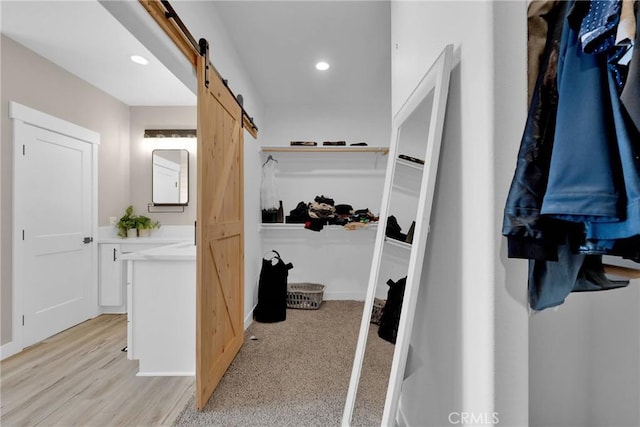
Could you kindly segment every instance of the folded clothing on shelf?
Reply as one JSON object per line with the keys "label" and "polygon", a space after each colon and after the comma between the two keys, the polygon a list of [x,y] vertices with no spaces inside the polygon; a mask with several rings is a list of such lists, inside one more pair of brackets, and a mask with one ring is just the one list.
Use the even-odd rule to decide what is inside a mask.
{"label": "folded clothing on shelf", "polygon": [[[356,210],[349,204],[335,204],[334,199],[323,195],[315,196],[314,201],[307,203],[301,200],[295,208],[286,217],[285,222],[291,224],[305,224],[305,228],[315,231],[321,231],[325,225],[334,225],[345,226],[349,225],[348,229],[356,229],[361,227],[372,221],[378,221],[378,219],[368,208]],[[350,225],[355,223],[362,223],[362,226]]]}
{"label": "folded clothing on shelf", "polygon": [[346,141],[324,141],[323,144],[325,146],[344,146],[346,145]]}
{"label": "folded clothing on shelf", "polygon": [[309,217],[313,219],[324,219],[333,218],[335,215],[335,207],[329,204],[325,203],[319,203],[315,201],[309,204]]}
{"label": "folded clothing on shelf", "polygon": [[297,205],[295,209],[291,210],[289,215],[285,219],[286,223],[300,223],[305,224],[310,218],[308,212],[308,205],[305,201],[300,201]]}
{"label": "folded clothing on shelf", "polygon": [[290,145],[293,146],[317,146],[317,142],[313,141],[290,141]]}
{"label": "folded clothing on shelf", "polygon": [[320,196],[316,196],[314,199],[314,201],[318,203],[327,204],[333,206],[335,205],[335,203],[333,199],[325,197],[326,196],[322,195]]}
{"label": "folded clothing on shelf", "polygon": [[344,216],[350,216],[354,213],[353,208],[351,205],[347,204],[337,204],[339,205],[335,205],[336,213],[337,215]]}

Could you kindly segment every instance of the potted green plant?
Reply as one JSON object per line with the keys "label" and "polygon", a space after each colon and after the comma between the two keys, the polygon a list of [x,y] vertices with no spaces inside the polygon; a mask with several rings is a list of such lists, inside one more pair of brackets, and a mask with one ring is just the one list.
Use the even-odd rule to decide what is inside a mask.
{"label": "potted green plant", "polygon": [[159,221],[153,221],[148,217],[141,215],[136,218],[138,233],[138,237],[146,237],[150,235],[150,231],[160,227]]}
{"label": "potted green plant", "polygon": [[137,234],[137,218],[133,212],[133,206],[131,205],[127,207],[124,215],[120,219],[116,225],[118,229],[118,236],[123,237],[135,237]]}
{"label": "potted green plant", "polygon": [[138,236],[143,237],[149,236],[151,230],[161,227],[159,221],[152,221],[150,218],[143,215],[135,215],[132,204],[126,208],[123,218],[122,216],[116,225],[118,229],[118,236],[123,237],[134,237]]}

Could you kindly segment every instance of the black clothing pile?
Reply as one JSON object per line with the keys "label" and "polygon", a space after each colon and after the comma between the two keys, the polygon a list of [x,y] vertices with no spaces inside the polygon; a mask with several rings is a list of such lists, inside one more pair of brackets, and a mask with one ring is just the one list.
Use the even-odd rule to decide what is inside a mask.
{"label": "black clothing pile", "polygon": [[298,223],[305,224],[305,228],[314,231],[321,231],[325,225],[337,225],[344,226],[351,229],[356,225],[363,225],[379,219],[368,209],[364,209],[354,210],[352,206],[348,204],[335,204],[334,199],[321,195],[315,197],[313,202],[307,203],[303,201],[298,203],[295,209],[291,210],[289,215],[285,218],[286,223]]}

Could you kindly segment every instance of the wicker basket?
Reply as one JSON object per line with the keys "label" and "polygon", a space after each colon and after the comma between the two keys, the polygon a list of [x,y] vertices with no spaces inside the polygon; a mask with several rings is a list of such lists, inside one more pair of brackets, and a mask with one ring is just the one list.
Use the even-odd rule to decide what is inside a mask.
{"label": "wicker basket", "polygon": [[320,284],[308,283],[288,283],[287,298],[287,308],[300,309],[319,309],[321,305],[325,286]]}
{"label": "wicker basket", "polygon": [[379,324],[381,319],[382,311],[386,302],[386,300],[378,298],[374,298],[374,301],[372,310],[370,323],[377,324]]}

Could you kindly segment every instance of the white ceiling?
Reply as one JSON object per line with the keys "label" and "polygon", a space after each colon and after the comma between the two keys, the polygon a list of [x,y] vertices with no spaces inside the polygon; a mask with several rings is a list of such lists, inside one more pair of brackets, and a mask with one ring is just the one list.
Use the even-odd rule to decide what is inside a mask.
{"label": "white ceiling", "polygon": [[[214,4],[222,17],[228,33],[245,66],[249,71],[256,87],[267,105],[280,104],[292,105],[309,104],[332,105],[341,104],[362,105],[390,98],[391,73],[390,6],[389,1],[218,1]],[[331,68],[324,72],[317,71],[314,66],[320,59],[330,63]]]}
{"label": "white ceiling", "polygon": [[[207,1],[188,1],[174,0],[173,4],[179,15],[185,10],[190,15],[199,14],[206,22],[208,13],[219,13],[237,52],[265,105],[363,105],[390,99],[390,6],[388,1],[268,1],[214,1],[215,8],[207,7]],[[74,1],[13,1],[1,0],[3,33],[32,50],[129,105],[195,105],[195,95],[174,76],[96,0]],[[139,66],[128,60],[131,54],[140,54],[152,60],[148,66]],[[328,61],[332,67],[324,73],[316,71],[313,65],[320,59]],[[192,34],[197,39],[202,35]]]}
{"label": "white ceiling", "polygon": [[[97,1],[14,1],[0,0],[2,33],[35,52],[128,105],[135,106],[143,105],[152,106],[195,105],[197,97],[164,66]],[[133,54],[142,55],[151,61],[147,66],[136,65],[129,58]]]}

